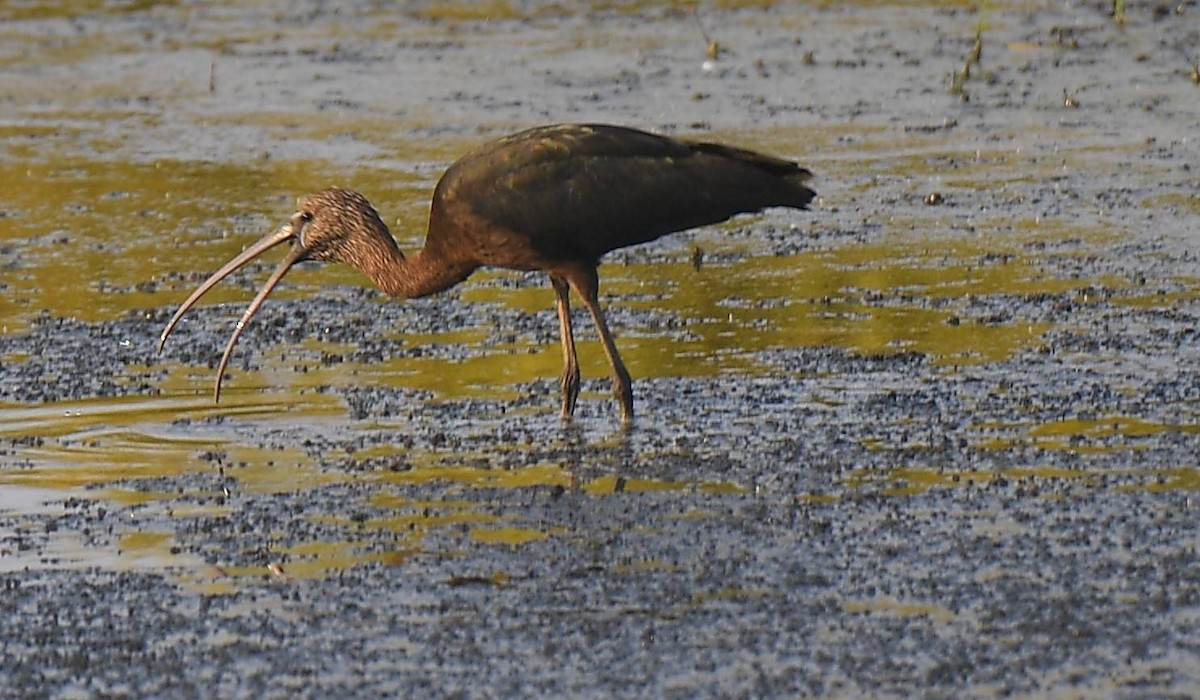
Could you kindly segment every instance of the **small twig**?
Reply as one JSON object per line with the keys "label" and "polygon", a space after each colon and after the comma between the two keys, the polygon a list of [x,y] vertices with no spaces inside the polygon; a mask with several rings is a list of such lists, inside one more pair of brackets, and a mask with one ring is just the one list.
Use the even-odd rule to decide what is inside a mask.
{"label": "small twig", "polygon": [[692,6],[691,11],[700,32],[706,44],[706,55],[708,59],[714,61],[718,59],[721,51],[720,43],[710,37],[705,28],[699,15],[699,6],[697,4]]}

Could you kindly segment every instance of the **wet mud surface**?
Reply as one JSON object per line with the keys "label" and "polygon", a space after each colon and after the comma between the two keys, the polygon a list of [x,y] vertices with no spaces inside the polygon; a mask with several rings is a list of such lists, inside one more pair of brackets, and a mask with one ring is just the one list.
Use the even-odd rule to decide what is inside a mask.
{"label": "wet mud surface", "polygon": [[[94,6],[68,18],[32,4],[4,10],[0,135],[5,177],[29,185],[0,193],[0,695],[19,697],[159,696],[704,697],[1189,697],[1200,694],[1200,470],[1200,285],[1196,3],[1126,3],[1123,25],[1099,2],[1079,5],[701,4],[700,22],[724,50],[712,61],[692,13],[655,5],[433,4],[384,9],[371,5]],[[347,270],[296,269],[244,334],[217,407],[210,386],[228,333],[274,259],[237,274],[182,323],[161,357],[153,346],[176,305],[216,267],[289,214],[295,196],[335,183],[366,191],[407,249],[419,244],[429,190],[454,156],[484,140],[535,123],[597,120],[710,137],[799,159],[819,174],[813,212],[776,211],[615,253],[601,271],[606,310],[634,378],[637,423],[623,430],[590,325],[580,319],[584,388],[573,424],[558,420],[559,352],[551,292],[540,276],[488,272],[441,296],[397,304]],[[979,31],[983,52],[963,75]]]}

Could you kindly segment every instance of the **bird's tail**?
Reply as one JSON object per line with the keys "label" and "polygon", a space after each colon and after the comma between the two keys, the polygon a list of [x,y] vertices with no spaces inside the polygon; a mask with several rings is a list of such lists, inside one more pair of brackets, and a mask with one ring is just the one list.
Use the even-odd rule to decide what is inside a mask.
{"label": "bird's tail", "polygon": [[807,209],[810,202],[815,198],[816,192],[807,185],[813,178],[811,171],[792,163],[795,168],[794,172],[786,173],[783,178],[790,186],[790,191],[794,198],[785,205],[803,209]]}
{"label": "bird's tail", "polygon": [[689,145],[696,151],[711,154],[725,159],[737,161],[770,175],[775,176],[774,180],[784,185],[771,205],[807,209],[809,204],[816,196],[816,192],[807,185],[813,178],[812,172],[795,162],[744,149],[706,142],[693,142]]}

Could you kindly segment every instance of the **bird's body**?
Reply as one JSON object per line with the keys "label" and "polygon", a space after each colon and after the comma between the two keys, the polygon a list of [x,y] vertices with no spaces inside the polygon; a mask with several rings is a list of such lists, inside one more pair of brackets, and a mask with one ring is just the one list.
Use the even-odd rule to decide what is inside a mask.
{"label": "bird's body", "polygon": [[811,173],[793,162],[727,146],[668,138],[628,128],[603,125],[558,125],[531,129],[483,145],[454,162],[435,186],[426,242],[420,252],[406,258],[372,206],[358,193],[332,187],[306,197],[291,222],[242,253],[207,280],[181,307],[161,337],[160,347],[183,314],[206,291],[234,270],[271,247],[292,239],[296,244],[246,312],[227,347],[217,378],[218,397],[221,374],[242,328],[291,265],[305,259],[345,262],[359,269],[389,295],[406,298],[425,296],[453,287],[481,266],[546,271],[556,292],[565,366],[562,378],[564,419],[572,414],[580,383],[567,294],[573,288],[593,317],[614,372],[614,386],[626,421],[632,417],[631,384],[599,307],[597,269],[601,256],[613,250],[771,206],[806,208],[815,193],[806,186]]}

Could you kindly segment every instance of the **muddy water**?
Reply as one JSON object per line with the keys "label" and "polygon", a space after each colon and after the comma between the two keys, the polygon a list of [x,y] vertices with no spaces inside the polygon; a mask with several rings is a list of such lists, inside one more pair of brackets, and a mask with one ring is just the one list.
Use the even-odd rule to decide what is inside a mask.
{"label": "muddy water", "polygon": [[[734,695],[1195,694],[1197,581],[1198,315],[1197,21],[1196,5],[1130,6],[1121,25],[1099,5],[719,2],[688,10],[651,3],[438,3],[326,7],[263,2],[190,6],[157,3],[0,6],[0,13],[0,563],[5,583],[3,686],[24,694],[270,694],[282,688],[359,694]],[[234,275],[185,320],[160,358],[153,345],[172,309],[210,272],[290,214],[296,197],[332,183],[366,192],[407,250],[420,246],[431,187],[450,160],[486,139],[537,123],[592,120],[702,136],[797,158],[819,174],[814,212],[773,211],[612,254],[601,271],[606,307],[633,376],[640,420],[629,432],[618,426],[602,354],[582,321],[584,390],[575,424],[557,420],[559,352],[551,293],[540,276],[488,270],[443,296],[399,304],[380,297],[352,269],[307,267],[293,271],[244,335],[217,407],[212,404],[215,365],[227,335],[274,259]],[[979,33],[982,60],[960,74]],[[700,27],[723,48],[712,60]]]}

